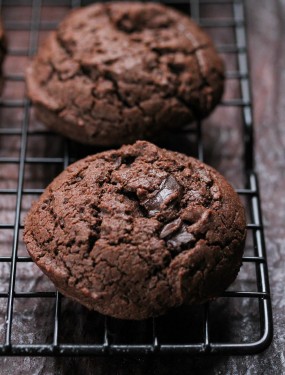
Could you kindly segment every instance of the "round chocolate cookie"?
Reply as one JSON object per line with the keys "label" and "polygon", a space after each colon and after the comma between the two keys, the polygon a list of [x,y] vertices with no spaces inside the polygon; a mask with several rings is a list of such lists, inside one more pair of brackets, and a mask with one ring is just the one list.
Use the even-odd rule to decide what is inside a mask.
{"label": "round chocolate cookie", "polygon": [[114,317],[126,319],[142,319],[162,314],[170,308],[184,304],[200,303],[217,296],[235,279],[240,268],[245,238],[245,214],[239,198],[227,181],[215,170],[195,159],[181,154],[161,149],[145,141],[139,141],[133,145],[87,157],[71,165],[52,182],[26,217],[24,236],[28,251],[35,262],[49,277],[63,294],[76,300],[89,308]]}
{"label": "round chocolate cookie", "polygon": [[197,118],[201,118],[209,114],[219,101],[223,92],[224,70],[223,64],[208,36],[187,16],[161,4],[133,2],[117,2],[96,4],[72,11],[61,23],[56,31],[50,34],[27,71],[28,94],[35,106],[38,118],[49,127],[79,142],[106,146],[132,142],[136,140],[155,136],[165,129],[177,129]]}

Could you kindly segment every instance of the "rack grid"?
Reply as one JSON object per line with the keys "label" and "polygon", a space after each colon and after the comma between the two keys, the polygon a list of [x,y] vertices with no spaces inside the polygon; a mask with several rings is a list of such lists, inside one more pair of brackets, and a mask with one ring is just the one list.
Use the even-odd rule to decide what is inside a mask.
{"label": "rack grid", "polygon": [[[0,141],[2,150],[0,154],[0,199],[1,209],[8,202],[12,202],[8,214],[0,214],[0,275],[1,279],[0,298],[0,355],[62,356],[130,354],[140,355],[147,354],[252,354],[265,349],[271,342],[273,329],[268,275],[258,180],[254,167],[253,122],[247,47],[244,0],[196,0],[162,1],[167,4],[188,13],[211,34],[218,29],[217,46],[220,53],[236,62],[235,68],[226,71],[226,80],[236,82],[237,97],[224,99],[219,106],[228,111],[233,110],[241,119],[240,143],[242,150],[240,157],[243,176],[238,183],[243,182],[236,189],[245,203],[248,211],[248,243],[243,262],[245,271],[251,270],[251,276],[247,273],[243,282],[238,281],[233,285],[241,288],[224,292],[220,299],[198,307],[185,307],[172,312],[165,317],[151,319],[141,322],[125,322],[91,313],[67,300],[49,286],[37,291],[17,285],[22,282],[21,267],[27,271],[34,265],[23,249],[21,236],[25,211],[30,202],[42,193],[45,184],[70,163],[81,157],[96,150],[87,147],[83,148],[48,131],[39,125],[34,118],[31,104],[24,91],[24,68],[27,59],[33,56],[43,35],[56,27],[58,20],[50,20],[52,12],[62,15],[72,8],[90,3],[78,0],[18,0],[4,1],[0,3],[9,43],[4,74],[6,84],[0,104]],[[186,137],[191,137],[194,148],[191,152],[201,160],[208,159],[204,122],[196,122],[185,129],[181,134]],[[37,319],[43,319],[43,312],[52,320],[44,328],[45,332],[40,334],[40,342],[36,341],[37,333],[32,334],[32,340],[23,341],[25,337],[25,315],[35,311],[40,306]],[[67,315],[68,319],[77,319],[86,331],[94,332],[94,341],[92,335],[84,341],[79,332],[71,336],[64,327],[64,318],[70,309],[78,310],[79,316]],[[43,156],[31,152],[30,142],[39,143],[39,154],[45,149]],[[233,34],[231,43],[222,43],[224,33]],[[42,185],[33,185],[32,175],[42,180]],[[249,290],[245,287],[248,277],[255,288]],[[207,10],[214,7],[220,17],[215,17]],[[16,306],[28,300],[26,307],[18,311]],[[241,336],[232,333],[238,324]],[[13,15],[21,12],[21,19],[13,19]],[[18,38],[20,43],[10,43],[13,37]],[[38,171],[38,167],[47,168],[47,172]],[[244,311],[236,306],[239,302],[244,307]],[[234,308],[228,307],[233,299]],[[9,181],[9,174],[15,176]],[[256,313],[249,311],[248,307],[252,308]],[[42,17],[46,11],[48,17]],[[197,319],[193,325],[191,319]]]}

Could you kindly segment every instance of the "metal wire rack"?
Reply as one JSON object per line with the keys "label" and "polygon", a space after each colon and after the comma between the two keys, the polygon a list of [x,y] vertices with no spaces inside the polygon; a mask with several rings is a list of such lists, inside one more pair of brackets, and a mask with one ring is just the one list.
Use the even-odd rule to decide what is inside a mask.
{"label": "metal wire rack", "polygon": [[[219,106],[227,113],[232,110],[232,117],[241,123],[239,136],[241,149],[235,150],[239,155],[239,163],[230,168],[234,176],[241,165],[241,176],[235,185],[248,210],[248,241],[243,262],[244,276],[217,300],[201,306],[181,308],[163,317],[140,322],[126,322],[101,316],[67,300],[44,281],[41,287],[34,283],[26,285],[27,278],[42,280],[42,276],[36,271],[30,258],[25,252],[21,237],[24,215],[32,200],[41,194],[46,184],[72,161],[94,151],[87,148],[82,149],[41,127],[34,118],[32,107],[24,92],[24,67],[28,59],[36,52],[38,44],[47,32],[55,28],[60,18],[72,7],[84,5],[88,2],[77,0],[7,0],[0,3],[5,28],[8,35],[9,45],[4,72],[6,84],[0,103],[0,141],[1,145],[0,160],[1,167],[0,180],[0,276],[0,355],[61,356],[70,355],[155,354],[247,354],[259,352],[270,344],[272,337],[272,322],[270,296],[262,218],[257,175],[254,170],[253,125],[249,70],[248,64],[244,2],[240,0],[197,0],[163,1],[189,14],[213,36],[217,35],[217,46],[227,62],[226,82],[235,82],[236,98],[225,98]],[[198,122],[185,130],[182,137],[190,137],[193,146],[192,153],[201,160],[207,159],[207,134],[202,123]],[[30,144],[36,145],[36,151],[31,152]],[[65,327],[67,320],[70,328]]]}

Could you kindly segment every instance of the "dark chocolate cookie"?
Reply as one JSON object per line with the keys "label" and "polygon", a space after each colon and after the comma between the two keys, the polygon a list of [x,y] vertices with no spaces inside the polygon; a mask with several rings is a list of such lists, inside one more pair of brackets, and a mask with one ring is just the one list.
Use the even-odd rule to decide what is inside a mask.
{"label": "dark chocolate cookie", "polygon": [[100,145],[110,145],[126,143],[156,135],[165,129],[177,129],[195,119],[207,116],[220,100],[223,89],[223,64],[208,36],[187,16],[161,4],[133,2],[121,2],[91,5],[71,12],[40,48],[39,52],[27,71],[28,94],[34,103],[39,119],[51,128],[79,142]]}
{"label": "dark chocolate cookie", "polygon": [[235,278],[240,269],[245,237],[245,214],[239,198],[227,181],[215,170],[193,158],[159,148],[147,142],[139,141],[133,145],[87,157],[70,166],[53,181],[32,208],[26,219],[24,237],[30,255],[37,264],[50,278],[62,293],[76,300],[89,308],[114,317],[128,319],[141,319],[162,314],[170,308],[184,304],[201,303],[220,294]]}

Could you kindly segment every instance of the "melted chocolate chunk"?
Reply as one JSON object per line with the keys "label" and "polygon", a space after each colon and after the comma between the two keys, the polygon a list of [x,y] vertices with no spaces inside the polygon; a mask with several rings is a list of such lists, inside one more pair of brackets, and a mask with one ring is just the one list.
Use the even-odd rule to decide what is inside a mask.
{"label": "melted chocolate chunk", "polygon": [[181,219],[179,218],[165,225],[162,230],[160,234],[160,238],[162,238],[162,239],[168,236],[174,232],[176,232],[180,227],[182,223]]}
{"label": "melted chocolate chunk", "polygon": [[114,168],[117,169],[121,166],[122,162],[122,158],[120,157],[121,156],[117,157],[114,163]]}
{"label": "melted chocolate chunk", "polygon": [[167,245],[171,248],[177,250],[179,250],[180,249],[182,245],[186,245],[190,243],[191,242],[195,241],[195,237],[190,233],[187,230],[187,229],[186,225],[183,224],[178,233],[169,240],[167,241]]}
{"label": "melted chocolate chunk", "polygon": [[177,181],[173,176],[169,175],[166,179],[161,182],[160,188],[153,197],[142,202],[141,202],[145,209],[147,210],[150,217],[155,215],[160,212],[161,208],[169,203],[174,200],[180,198],[182,192],[182,188]]}

